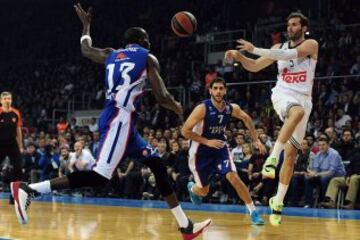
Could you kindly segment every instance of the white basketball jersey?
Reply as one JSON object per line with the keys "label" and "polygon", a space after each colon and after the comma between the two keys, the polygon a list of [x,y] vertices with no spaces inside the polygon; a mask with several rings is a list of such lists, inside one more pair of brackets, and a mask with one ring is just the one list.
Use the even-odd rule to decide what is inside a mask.
{"label": "white basketball jersey", "polygon": [[[301,94],[311,96],[312,92],[313,85],[316,65],[317,61],[309,57],[300,58],[289,60],[284,61],[284,60],[277,60],[278,70],[277,81],[276,85],[274,89],[279,88],[286,90],[290,90]],[[286,42],[282,44],[281,49],[290,49],[290,42]]]}

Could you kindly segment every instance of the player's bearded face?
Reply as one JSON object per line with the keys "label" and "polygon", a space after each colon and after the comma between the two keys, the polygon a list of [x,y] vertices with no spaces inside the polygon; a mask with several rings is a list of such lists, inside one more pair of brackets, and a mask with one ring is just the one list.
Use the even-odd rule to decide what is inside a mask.
{"label": "player's bearded face", "polygon": [[292,41],[296,41],[300,39],[303,36],[304,32],[303,28],[300,22],[300,19],[298,18],[290,18],[288,22],[287,32],[288,34],[288,38]]}
{"label": "player's bearded face", "polygon": [[210,94],[213,100],[217,102],[222,102],[224,97],[226,94],[226,88],[221,84],[213,84],[215,85],[211,88],[210,89]]}
{"label": "player's bearded face", "polygon": [[292,32],[289,33],[288,31],[288,35],[290,40],[295,41],[299,40],[302,36],[303,32],[302,33],[302,29]]}

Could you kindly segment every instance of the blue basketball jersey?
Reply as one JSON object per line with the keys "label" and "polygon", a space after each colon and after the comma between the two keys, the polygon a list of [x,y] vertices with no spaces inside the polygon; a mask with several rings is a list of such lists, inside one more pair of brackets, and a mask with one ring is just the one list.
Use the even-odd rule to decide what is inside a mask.
{"label": "blue basketball jersey", "polygon": [[[204,187],[209,185],[210,179],[215,172],[225,176],[227,173],[236,171],[236,168],[231,158],[227,145],[220,149],[212,148],[194,141],[191,141],[189,152],[189,166],[194,176],[195,182],[200,186]],[[220,111],[213,105],[210,99],[202,102],[205,106],[206,112],[204,119],[193,128],[193,131],[202,136],[208,139],[216,139],[226,141],[225,132],[226,126],[230,121],[233,108],[229,102],[225,102],[225,107]]]}
{"label": "blue basketball jersey", "polygon": [[119,108],[123,108],[131,112],[135,111],[139,99],[143,92],[143,89],[146,83],[147,75],[147,64],[148,50],[136,44],[132,44],[123,49],[119,49],[111,53],[106,60],[105,65],[106,69],[105,84],[107,91],[107,100],[106,105],[115,106]]}
{"label": "blue basketball jersey", "polygon": [[107,57],[105,64],[106,70],[105,85],[107,89],[107,95],[106,106],[101,115],[99,121],[100,143],[96,164],[91,168],[96,172],[110,180],[113,175],[113,173],[119,164],[128,157],[144,162],[151,158],[158,157],[156,150],[151,147],[140,135],[137,131],[135,125],[137,115],[135,110],[139,102],[139,98],[143,93],[143,89],[146,83],[147,75],[147,63],[148,51],[138,45],[135,44],[126,46],[127,48],[114,51]]}
{"label": "blue basketball jersey", "polygon": [[209,99],[202,102],[205,106],[206,112],[205,116],[202,122],[198,123],[194,130],[199,134],[204,137],[208,139],[217,139],[225,141],[225,131],[227,124],[231,121],[232,107],[230,103],[226,102],[224,109],[220,111],[213,105],[211,100]]}

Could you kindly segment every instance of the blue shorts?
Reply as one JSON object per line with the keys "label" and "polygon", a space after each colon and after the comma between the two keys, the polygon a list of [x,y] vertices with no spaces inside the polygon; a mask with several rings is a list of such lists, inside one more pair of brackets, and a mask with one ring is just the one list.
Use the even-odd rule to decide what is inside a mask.
{"label": "blue shorts", "polygon": [[233,161],[230,153],[227,146],[225,146],[221,149],[216,149],[207,147],[196,142],[192,141],[189,151],[189,167],[194,176],[195,182],[199,187],[205,187],[209,185],[212,175],[217,174],[225,175],[230,172],[236,172],[236,167]]}

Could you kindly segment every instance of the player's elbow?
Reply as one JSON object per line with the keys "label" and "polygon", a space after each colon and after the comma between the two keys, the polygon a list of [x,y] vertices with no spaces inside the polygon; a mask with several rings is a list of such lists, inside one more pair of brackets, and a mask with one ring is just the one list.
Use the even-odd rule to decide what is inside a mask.
{"label": "player's elbow", "polygon": [[183,137],[184,136],[186,138],[190,137],[189,136],[188,133],[188,129],[183,126],[181,129],[181,133]]}
{"label": "player's elbow", "polygon": [[246,126],[248,126],[252,124],[252,119],[249,115],[245,114],[242,118],[243,121]]}

